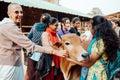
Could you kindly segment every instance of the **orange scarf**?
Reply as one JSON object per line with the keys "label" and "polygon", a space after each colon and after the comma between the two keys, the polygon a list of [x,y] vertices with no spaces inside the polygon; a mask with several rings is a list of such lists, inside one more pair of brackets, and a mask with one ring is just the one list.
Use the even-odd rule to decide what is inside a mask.
{"label": "orange scarf", "polygon": [[[46,29],[47,34],[48,33],[50,40],[52,43],[53,44],[57,42],[59,42],[59,40],[56,32],[51,29],[49,27],[47,28]],[[53,58],[52,58],[55,64],[56,68],[59,68],[60,61],[60,57],[55,55],[54,54]]]}

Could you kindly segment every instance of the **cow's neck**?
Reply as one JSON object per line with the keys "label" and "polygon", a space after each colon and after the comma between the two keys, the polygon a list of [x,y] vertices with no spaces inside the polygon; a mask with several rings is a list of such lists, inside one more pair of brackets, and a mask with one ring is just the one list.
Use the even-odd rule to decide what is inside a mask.
{"label": "cow's neck", "polygon": [[[61,69],[63,73],[65,80],[69,80],[71,72],[70,74],[69,72],[71,68],[71,67],[75,64],[69,61],[64,58],[62,58],[60,64]],[[63,66],[66,65],[68,66]]]}

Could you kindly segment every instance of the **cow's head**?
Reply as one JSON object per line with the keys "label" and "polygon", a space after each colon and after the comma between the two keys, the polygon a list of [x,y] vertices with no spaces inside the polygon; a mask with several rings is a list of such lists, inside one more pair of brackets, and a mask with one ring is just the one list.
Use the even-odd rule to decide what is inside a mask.
{"label": "cow's head", "polygon": [[85,59],[81,56],[81,55],[87,52],[85,50],[82,46],[82,40],[81,42],[80,37],[75,34],[66,34],[62,36],[62,38],[61,43],[57,43],[55,44],[59,47],[63,47],[62,48],[67,51],[69,56],[68,57],[74,60],[81,61]]}
{"label": "cow's head", "polygon": [[[81,80],[79,79],[80,77],[81,66],[80,66],[75,63],[71,62],[71,60],[75,61],[80,61],[85,60],[87,59],[81,56],[85,53],[86,53],[85,49],[83,48],[83,44],[80,38],[80,37],[75,34],[66,34],[62,36],[62,38],[61,42],[59,42],[55,44],[57,46],[54,48],[58,48],[58,46],[60,50],[61,48],[67,51],[67,52],[69,56],[68,56],[64,58],[62,57],[60,61],[60,67],[65,79],[66,80]],[[70,60],[68,60],[69,58]]]}

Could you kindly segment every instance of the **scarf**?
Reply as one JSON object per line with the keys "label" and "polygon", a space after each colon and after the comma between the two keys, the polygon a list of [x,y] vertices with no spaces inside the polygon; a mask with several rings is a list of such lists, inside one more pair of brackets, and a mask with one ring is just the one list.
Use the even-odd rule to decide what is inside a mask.
{"label": "scarf", "polygon": [[[54,43],[59,42],[59,40],[56,32],[49,28],[49,27],[47,28],[46,29],[47,34],[48,33],[50,40],[52,43],[52,44],[56,44]],[[55,64],[55,67],[58,68],[59,68],[60,61],[60,57],[55,55],[54,54],[52,58]]]}
{"label": "scarf", "polygon": [[[86,79],[88,72],[88,68],[86,67],[82,67],[81,73],[80,80],[86,80]],[[87,50],[90,56],[92,48],[92,47],[95,42],[99,39],[101,39],[99,38],[101,37],[97,38],[96,37],[92,39],[89,45]]]}

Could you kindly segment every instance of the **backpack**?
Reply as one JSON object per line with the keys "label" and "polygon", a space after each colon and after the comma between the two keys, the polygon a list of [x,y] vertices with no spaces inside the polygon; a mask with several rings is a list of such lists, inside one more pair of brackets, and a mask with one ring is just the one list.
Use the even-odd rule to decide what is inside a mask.
{"label": "backpack", "polygon": [[[113,62],[108,61],[108,62],[105,68],[106,68],[107,75],[109,80],[111,80],[115,77],[117,77],[117,73],[119,72],[120,74],[120,51],[117,51],[117,57],[115,61]],[[120,80],[120,75],[119,78]]]}

